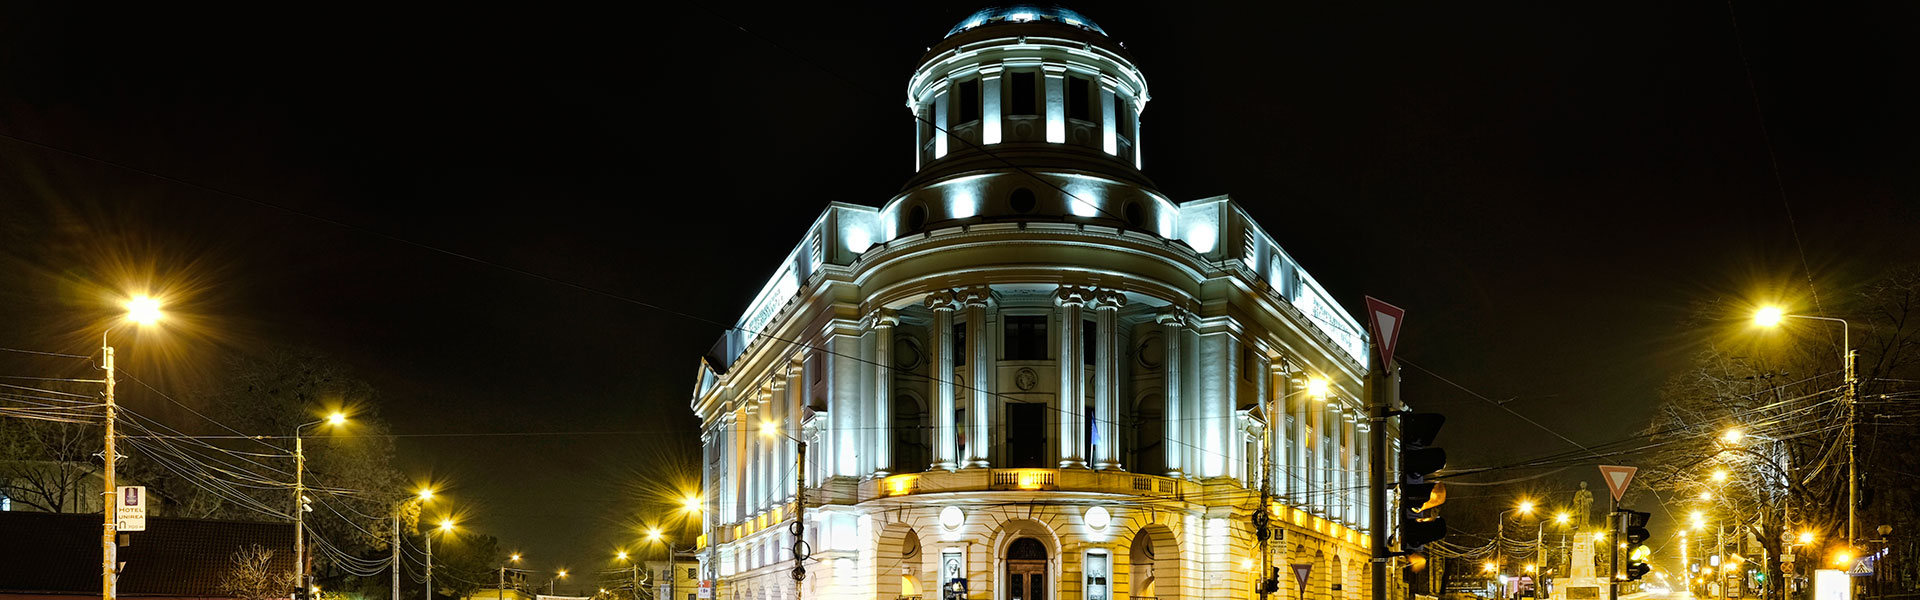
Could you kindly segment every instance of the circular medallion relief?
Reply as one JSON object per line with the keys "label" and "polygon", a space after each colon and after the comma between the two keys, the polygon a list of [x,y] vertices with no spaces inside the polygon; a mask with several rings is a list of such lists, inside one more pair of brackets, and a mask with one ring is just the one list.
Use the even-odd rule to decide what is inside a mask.
{"label": "circular medallion relief", "polygon": [[918,367],[923,359],[923,355],[918,342],[910,337],[900,336],[895,338],[893,353],[895,367],[902,369],[912,369]]}
{"label": "circular medallion relief", "polygon": [[1016,372],[1014,380],[1015,386],[1022,391],[1030,391],[1037,385],[1038,379],[1037,373],[1031,368],[1027,368],[1023,367]]}
{"label": "circular medallion relief", "polygon": [[1164,364],[1165,354],[1165,348],[1159,335],[1149,335],[1143,337],[1137,346],[1134,354],[1139,365],[1144,368],[1151,370],[1160,368]]}

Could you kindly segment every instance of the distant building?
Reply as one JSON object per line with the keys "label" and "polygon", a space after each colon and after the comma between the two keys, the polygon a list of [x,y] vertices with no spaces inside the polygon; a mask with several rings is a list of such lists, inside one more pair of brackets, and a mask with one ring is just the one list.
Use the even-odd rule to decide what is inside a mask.
{"label": "distant building", "polygon": [[[702,362],[691,406],[703,423],[705,507],[701,573],[722,600],[793,598],[938,598],[952,580],[965,579],[968,599],[1081,600],[1252,597],[1256,581],[1279,569],[1280,599],[1356,600],[1368,597],[1366,424],[1360,402],[1369,340],[1360,325],[1234,201],[1226,196],[1178,202],[1161,195],[1142,172],[1140,114],[1150,97],[1146,80],[1121,46],[1084,15],[1060,7],[1020,5],[980,11],[958,24],[922,58],[905,91],[915,125],[916,174],[879,208],[834,202],[812,222],[744,314]],[[796,581],[792,521],[805,522],[804,579]],[[1277,531],[1267,542],[1256,539],[1253,514],[1269,513]],[[796,477],[797,443],[807,441],[804,477]],[[1312,566],[1303,590],[1289,564]],[[1248,76],[1272,76],[1271,65],[1249,65]],[[1326,225],[1283,222],[1273,232]],[[796,482],[806,487],[805,508],[797,511]]]}
{"label": "distant building", "polygon": [[[651,579],[646,583],[650,588],[648,592],[654,600],[698,600],[701,578],[699,571],[700,564],[695,554],[688,552],[675,554],[672,563],[665,560],[649,560],[644,563]],[[650,597],[643,594],[642,598]]]}
{"label": "distant building", "polygon": [[[120,533],[124,541],[117,558],[124,563],[118,584],[119,597],[151,599],[209,599],[230,597],[219,589],[223,580],[233,568],[233,554],[256,545],[275,552],[268,566],[276,572],[293,572],[293,532],[291,523],[265,523],[148,517],[145,531]],[[103,525],[100,514],[0,513],[0,599],[73,599],[101,597],[101,537]]]}

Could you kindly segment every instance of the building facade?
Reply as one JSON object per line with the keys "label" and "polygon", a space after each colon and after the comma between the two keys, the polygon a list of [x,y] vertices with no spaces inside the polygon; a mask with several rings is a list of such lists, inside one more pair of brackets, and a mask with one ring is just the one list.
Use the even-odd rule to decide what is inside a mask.
{"label": "building facade", "polygon": [[[1019,600],[1254,598],[1257,581],[1279,570],[1281,599],[1358,600],[1367,595],[1366,421],[1360,404],[1369,342],[1361,326],[1234,201],[1226,196],[1177,202],[1158,193],[1142,171],[1140,115],[1150,97],[1144,76],[1099,26],[1073,10],[1031,5],[983,10],[960,23],[926,54],[907,86],[908,107],[916,117],[916,174],[880,208],[834,203],[814,220],[745,313],[702,362],[692,405],[703,424],[705,522],[698,556],[718,598],[938,598],[952,579],[965,578],[967,598]],[[1253,522],[1264,510],[1274,533],[1260,540]],[[1312,564],[1304,590],[1288,565]]]}

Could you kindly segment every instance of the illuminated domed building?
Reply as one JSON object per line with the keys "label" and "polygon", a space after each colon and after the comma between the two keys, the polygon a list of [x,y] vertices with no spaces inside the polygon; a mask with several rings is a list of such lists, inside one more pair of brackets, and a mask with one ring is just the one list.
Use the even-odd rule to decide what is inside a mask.
{"label": "illuminated domed building", "polygon": [[[1150,97],[1146,80],[1123,48],[1087,17],[1064,8],[1027,5],[979,11],[928,51],[906,87],[909,107],[918,118],[916,174],[879,208],[833,203],[811,223],[737,324],[702,362],[692,407],[703,422],[705,503],[701,567],[719,599],[941,597],[944,583],[965,577],[969,599],[1249,598],[1268,567],[1281,567],[1281,599],[1301,598],[1288,564],[1312,563],[1307,600],[1366,598],[1365,424],[1359,398],[1368,341],[1362,328],[1237,204],[1226,196],[1178,202],[1159,194],[1142,172],[1140,115]],[[792,520],[804,518],[805,579],[794,581]],[[1276,532],[1266,543],[1256,539],[1253,520],[1266,492]],[[796,498],[798,440],[805,440],[803,498]]]}

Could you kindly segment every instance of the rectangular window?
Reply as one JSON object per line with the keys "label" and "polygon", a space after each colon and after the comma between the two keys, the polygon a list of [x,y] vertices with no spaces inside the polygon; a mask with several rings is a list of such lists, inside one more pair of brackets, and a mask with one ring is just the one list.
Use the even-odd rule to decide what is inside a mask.
{"label": "rectangular window", "polygon": [[1036,82],[1037,74],[1032,72],[1017,72],[1012,74],[1010,79],[1011,107],[1009,114],[1014,115],[1038,115],[1037,89]]}
{"label": "rectangular window", "polygon": [[1067,77],[1067,106],[1069,118],[1085,121],[1091,121],[1091,82],[1087,79],[1079,77]]}
{"label": "rectangular window", "polygon": [[1048,356],[1048,335],[1047,331],[1048,317],[1043,315],[1010,315],[1004,317],[1003,360],[1045,360]]}
{"label": "rectangular window", "polygon": [[976,78],[960,82],[957,88],[959,108],[959,117],[958,121],[962,123],[979,120],[981,111],[980,81]]}
{"label": "rectangular window", "polygon": [[1094,322],[1088,322],[1083,323],[1082,344],[1081,352],[1083,356],[1083,363],[1087,365],[1091,365],[1095,364],[1098,335],[1097,326]]}
{"label": "rectangular window", "polygon": [[1131,101],[1126,98],[1120,98],[1115,102],[1119,107],[1117,118],[1118,123],[1119,135],[1124,138],[1130,140],[1134,139],[1134,114]]}
{"label": "rectangular window", "polygon": [[957,366],[965,366],[967,362],[966,329],[965,323],[955,323],[952,328],[952,334],[951,338],[953,341],[951,349],[955,358],[954,363]]}

